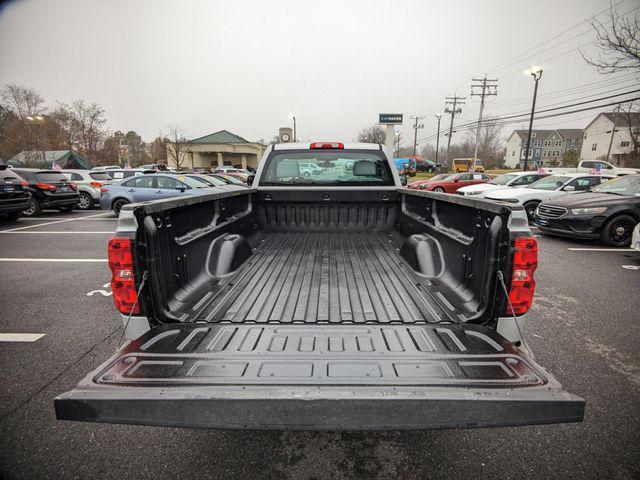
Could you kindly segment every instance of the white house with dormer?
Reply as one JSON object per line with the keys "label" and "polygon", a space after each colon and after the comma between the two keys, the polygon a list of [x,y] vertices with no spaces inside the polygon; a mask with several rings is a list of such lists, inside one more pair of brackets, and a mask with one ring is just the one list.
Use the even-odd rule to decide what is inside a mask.
{"label": "white house with dormer", "polygon": [[634,149],[634,142],[640,141],[640,113],[608,112],[598,114],[595,119],[590,122],[584,130],[584,140],[580,160],[606,160],[617,166],[636,167],[640,166],[633,164],[632,154]]}

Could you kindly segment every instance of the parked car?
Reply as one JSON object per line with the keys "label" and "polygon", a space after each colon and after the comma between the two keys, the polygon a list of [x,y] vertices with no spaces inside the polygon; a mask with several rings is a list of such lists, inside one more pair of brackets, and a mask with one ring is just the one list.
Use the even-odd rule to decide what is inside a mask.
{"label": "parked car", "polygon": [[602,160],[594,161],[584,160],[579,162],[578,166],[573,168],[566,168],[562,167],[558,168],[554,167],[544,167],[545,171],[555,174],[576,173],[587,173],[594,174],[599,172],[602,174],[617,176],[635,174],[640,174],[640,169],[630,168],[623,168],[615,166],[607,161]]}
{"label": "parked car", "polygon": [[201,182],[183,175],[165,174],[157,174],[136,175],[132,178],[126,179],[101,188],[102,195],[100,201],[101,208],[105,210],[112,210],[118,216],[122,207],[127,204],[173,197],[184,195],[202,194],[204,189],[212,188]]}
{"label": "parked car", "polygon": [[448,177],[452,175],[451,173],[443,173],[441,174],[437,174],[427,179],[414,181],[408,184],[406,188],[424,190],[430,182],[435,182],[443,180]]}
{"label": "parked car", "polygon": [[116,169],[107,169],[106,172],[114,181],[120,180],[134,176],[139,175],[156,173],[156,171],[152,169],[144,169],[140,168],[130,169],[122,169],[120,166]]}
{"label": "parked car", "polygon": [[632,248],[639,251],[640,253],[640,223],[638,223],[635,227],[632,234],[631,248]]}
{"label": "parked car", "polygon": [[435,172],[437,165],[433,161],[419,157],[415,157],[416,163],[416,168],[417,172]]}
{"label": "parked car", "polygon": [[224,180],[230,184],[247,186],[246,179],[249,177],[245,177],[233,174],[213,174],[214,177],[216,177],[220,178]]}
{"label": "parked car", "polygon": [[216,167],[213,171],[214,174],[243,174],[243,170],[239,168],[231,167]]}
{"label": "parked car", "polygon": [[0,165],[0,220],[11,221],[17,220],[22,215],[23,211],[29,208],[30,204],[30,196],[27,190],[28,182],[5,165]]}
{"label": "parked car", "polygon": [[[137,204],[123,211],[108,248],[114,302],[125,323],[124,336],[131,340],[72,390],[54,399],[57,419],[177,427],[256,429],[361,430],[439,429],[575,422],[583,420],[585,400],[565,391],[552,374],[537,363],[519,332],[534,298],[537,244],[528,227],[522,207],[462,198],[403,189],[394,165],[377,144],[321,143],[297,144],[295,152],[268,145],[256,182],[259,195],[248,189],[231,193],[212,191],[193,202],[176,199]],[[318,158],[324,169],[321,182],[301,176],[298,162]],[[352,166],[348,176],[332,166],[338,157]]]}
{"label": "parked car", "polygon": [[93,171],[97,171],[116,170],[122,170],[122,167],[117,165],[111,165],[107,166],[97,166],[92,168],[91,170]]}
{"label": "parked car", "polygon": [[16,173],[28,183],[27,188],[30,195],[29,206],[23,211],[24,215],[30,217],[39,215],[44,209],[55,209],[63,213],[71,212],[77,205],[79,201],[79,197],[75,183],[69,181],[67,177],[60,172],[49,170],[43,170],[28,168],[13,168],[12,171]]}
{"label": "parked car", "polygon": [[521,188],[526,186],[549,175],[548,173],[540,173],[532,170],[528,172],[515,172],[503,174],[493,178],[489,182],[463,187],[456,192],[461,195],[469,196],[474,195],[478,198],[482,198],[491,190],[503,189],[508,187]]}
{"label": "parked car", "polygon": [[441,180],[432,180],[424,184],[424,188],[419,188],[423,190],[445,193],[456,193],[458,189],[463,187],[482,183],[486,183],[492,179],[489,175],[482,173],[457,173],[455,174],[451,174]]}
{"label": "parked car", "polygon": [[587,192],[577,195],[570,195],[552,199],[541,203],[536,210],[534,223],[545,233],[579,239],[599,239],[603,244],[620,247],[630,245],[632,240],[632,233],[635,226],[640,220],[640,175],[622,176],[593,187]]}
{"label": "parked car", "polygon": [[76,184],[79,195],[78,209],[83,210],[87,210],[93,208],[99,204],[101,193],[100,188],[109,185],[113,182],[112,177],[105,171],[81,170],[70,169],[61,171],[68,179]]}
{"label": "parked car", "polygon": [[572,193],[583,192],[600,184],[602,182],[614,178],[613,176],[577,173],[569,173],[560,175],[551,175],[541,179],[531,184],[527,187],[516,189],[503,189],[493,190],[486,193],[485,198],[492,200],[498,200],[509,203],[523,205],[530,221],[534,221],[536,208],[542,202],[560,196]]}
{"label": "parked car", "polygon": [[189,178],[193,179],[209,187],[215,187],[220,188],[224,190],[237,190],[246,185],[241,185],[233,184],[216,176],[203,174],[186,174],[185,176]]}
{"label": "parked car", "polygon": [[208,178],[212,178],[223,182],[227,185],[232,185],[238,187],[242,187],[246,188],[248,184],[234,177],[229,176],[225,175],[211,174],[204,174]]}

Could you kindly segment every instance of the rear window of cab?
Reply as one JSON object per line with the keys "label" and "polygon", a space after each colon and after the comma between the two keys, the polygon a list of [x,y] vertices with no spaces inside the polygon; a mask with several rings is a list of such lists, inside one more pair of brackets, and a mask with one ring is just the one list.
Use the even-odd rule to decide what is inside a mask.
{"label": "rear window of cab", "polygon": [[394,181],[388,163],[380,153],[375,151],[350,151],[338,149],[329,150],[279,151],[272,152],[266,162],[260,184],[270,186],[300,185],[305,186],[394,186]]}

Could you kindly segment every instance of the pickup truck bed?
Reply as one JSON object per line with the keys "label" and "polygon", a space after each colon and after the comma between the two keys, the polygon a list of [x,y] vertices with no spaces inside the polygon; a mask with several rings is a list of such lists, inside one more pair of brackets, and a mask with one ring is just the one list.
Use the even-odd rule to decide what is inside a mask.
{"label": "pickup truck bed", "polygon": [[[333,186],[265,185],[250,189],[126,206],[121,213],[118,229],[110,244],[110,266],[114,274],[114,298],[124,317],[132,341],[69,392],[55,399],[56,415],[61,419],[153,425],[216,428],[350,430],[373,429],[411,429],[515,425],[580,421],[585,401],[562,390],[562,386],[530,357],[518,334],[512,342],[500,335],[500,317],[507,316],[510,293],[523,314],[530,304],[537,251],[522,208],[465,197],[404,189],[394,185],[365,182],[363,186]],[[307,156],[328,156],[325,175],[345,174],[332,162],[353,158],[353,174],[372,176],[392,171],[378,145],[359,149],[322,152],[283,150],[288,157],[273,172],[296,177],[297,163]],[[516,270],[521,283],[509,293]],[[140,312],[127,317],[139,304]]]}
{"label": "pickup truck bed", "polygon": [[428,286],[412,272],[399,254],[398,237],[386,232],[289,232],[262,234],[253,239],[254,253],[248,264],[226,282],[230,287],[221,291],[194,319],[212,322],[225,321],[237,323],[254,322],[260,323],[323,322],[336,323],[345,322],[352,323],[377,322],[416,323],[435,322],[448,318],[432,299],[427,291]]}

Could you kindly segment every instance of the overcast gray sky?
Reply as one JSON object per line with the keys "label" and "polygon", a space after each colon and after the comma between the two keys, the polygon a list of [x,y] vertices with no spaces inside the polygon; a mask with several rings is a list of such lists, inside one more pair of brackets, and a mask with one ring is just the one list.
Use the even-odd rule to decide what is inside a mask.
{"label": "overcast gray sky", "polygon": [[[0,85],[17,82],[37,89],[52,106],[56,100],[67,102],[80,98],[100,103],[106,110],[109,130],[136,130],[148,141],[169,124],[178,124],[195,137],[225,128],[250,140],[270,139],[280,126],[289,125],[292,111],[297,115],[299,137],[310,140],[353,139],[361,127],[375,123],[379,111],[428,116],[419,137],[428,137],[436,129],[433,115],[443,110],[445,95],[469,94],[471,77],[486,74],[499,79],[499,95],[486,111],[491,116],[528,110],[534,82],[521,71],[536,63],[545,67],[539,90],[542,106],[634,85],[634,79],[605,77],[586,64],[576,48],[595,39],[586,23],[571,29],[588,17],[609,7],[608,0],[538,1],[450,1],[446,2],[354,0],[290,1],[44,0],[20,0],[6,3],[0,12]],[[583,127],[596,113],[586,112],[572,116],[540,121],[537,127]],[[459,122],[475,120],[479,108],[473,100],[465,106]],[[623,0],[619,8],[623,13],[639,6],[636,0]],[[565,34],[513,60],[506,62],[568,29]],[[408,118],[402,131],[408,144],[411,133]],[[578,91],[574,87],[601,81],[607,81]]]}

